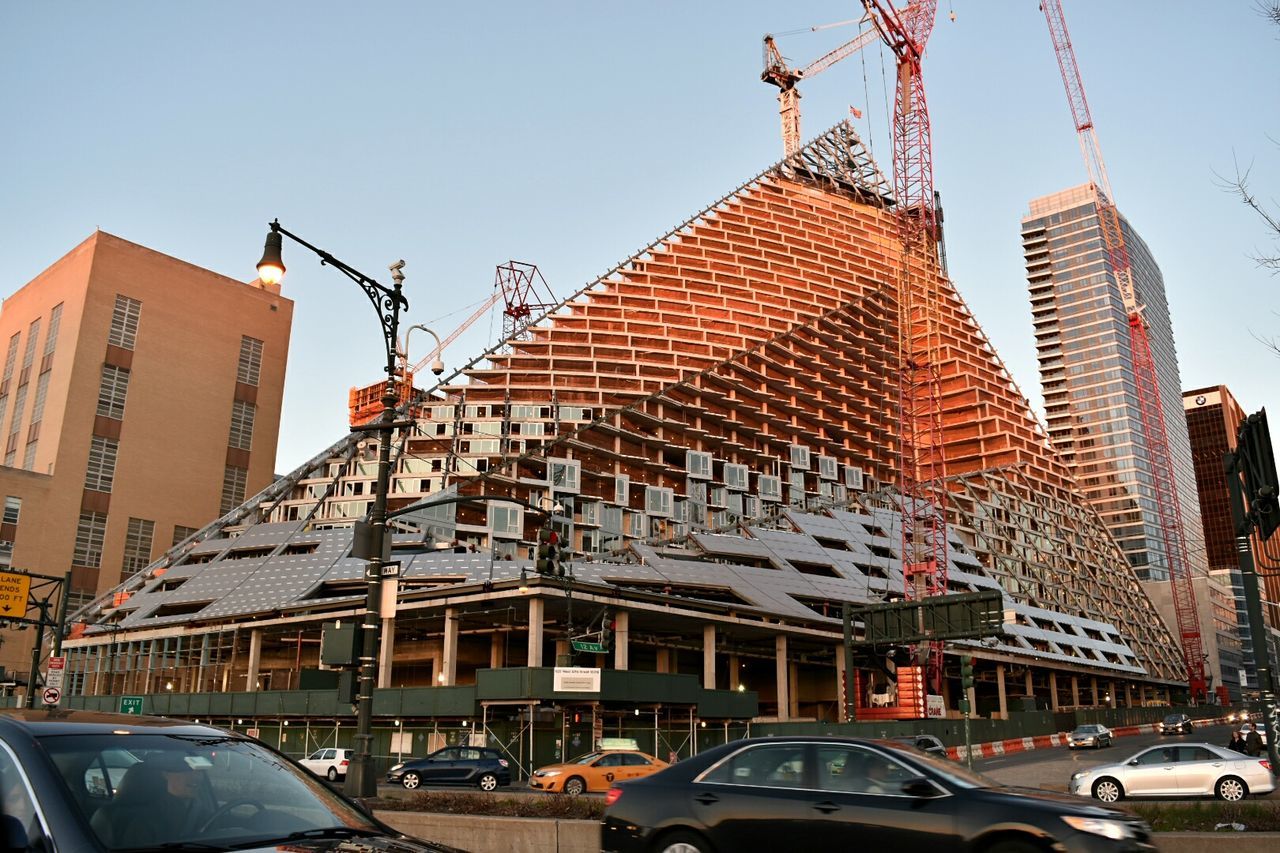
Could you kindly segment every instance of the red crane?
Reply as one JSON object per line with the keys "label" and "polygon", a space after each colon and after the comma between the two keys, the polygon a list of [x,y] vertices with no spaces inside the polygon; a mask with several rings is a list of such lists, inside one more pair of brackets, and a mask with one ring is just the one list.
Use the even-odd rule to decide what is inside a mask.
{"label": "red crane", "polygon": [[1186,549],[1186,539],[1172,465],[1162,403],[1143,310],[1136,297],[1128,253],[1082,81],[1066,25],[1060,0],[1042,0],[1041,7],[1047,22],[1088,173],[1096,192],[1098,218],[1108,259],[1118,285],[1128,319],[1133,370],[1150,463],[1161,536],[1164,545],[1178,629],[1191,696],[1196,701],[1205,698],[1206,686],[1203,649],[1195,592]]}
{"label": "red crane", "polygon": [[[933,180],[930,124],[921,69],[922,54],[935,22],[937,0],[919,0],[898,11],[882,0],[862,0],[878,32],[897,58],[893,132],[893,161],[896,220],[902,251],[897,287],[899,344],[900,486],[902,497],[901,555],[907,599],[946,594],[948,573],[945,471],[942,428],[940,359],[944,350],[939,317],[943,299],[937,249],[939,231]],[[933,644],[926,668],[929,683],[937,690],[942,673],[941,644]]]}

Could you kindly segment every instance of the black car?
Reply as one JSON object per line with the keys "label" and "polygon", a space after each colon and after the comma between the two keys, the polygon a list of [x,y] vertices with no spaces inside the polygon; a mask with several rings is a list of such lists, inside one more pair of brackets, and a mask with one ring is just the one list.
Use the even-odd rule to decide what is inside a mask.
{"label": "black car", "polygon": [[1137,817],[1058,792],[1003,787],[960,766],[887,741],[812,737],[779,737],[741,740],[710,749],[653,775],[616,786],[607,793],[601,845],[606,853],[702,853],[743,850],[841,850],[850,849],[912,851],[981,850],[985,853],[1029,853],[1033,851],[1155,851],[1150,828]]}
{"label": "black car", "polygon": [[1189,734],[1193,732],[1194,725],[1188,714],[1182,713],[1180,714],[1170,714],[1166,716],[1160,724],[1159,729],[1161,734]]}
{"label": "black car", "polygon": [[895,736],[890,740],[902,745],[915,748],[935,757],[944,758],[948,757],[946,748],[937,736],[923,734],[903,736]]}
{"label": "black car", "polygon": [[457,746],[443,748],[421,758],[394,765],[386,775],[386,782],[402,784],[405,789],[415,789],[424,784],[475,785],[485,791],[491,791],[500,786],[507,786],[511,782],[509,763],[496,749],[479,747]]}
{"label": "black car", "polygon": [[143,716],[41,709],[0,711],[0,849],[11,851],[58,851],[62,853],[108,853],[112,851],[276,851],[280,849],[303,852],[383,851],[390,853],[446,853],[450,848],[418,842],[385,825],[282,754],[256,740],[210,726]]}

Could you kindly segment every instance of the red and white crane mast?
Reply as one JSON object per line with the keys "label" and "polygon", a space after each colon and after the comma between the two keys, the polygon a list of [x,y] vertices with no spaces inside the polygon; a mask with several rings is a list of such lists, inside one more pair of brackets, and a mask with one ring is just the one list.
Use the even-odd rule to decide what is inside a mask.
{"label": "red and white crane mast", "polygon": [[1145,319],[1134,288],[1131,266],[1121,226],[1070,38],[1060,0],[1042,0],[1041,7],[1047,22],[1088,173],[1096,190],[1098,219],[1108,260],[1120,291],[1129,326],[1133,370],[1153,482],[1160,532],[1166,557],[1183,657],[1192,699],[1203,699],[1206,693],[1205,662],[1194,586],[1187,551],[1181,509],[1174,476],[1158,382]]}

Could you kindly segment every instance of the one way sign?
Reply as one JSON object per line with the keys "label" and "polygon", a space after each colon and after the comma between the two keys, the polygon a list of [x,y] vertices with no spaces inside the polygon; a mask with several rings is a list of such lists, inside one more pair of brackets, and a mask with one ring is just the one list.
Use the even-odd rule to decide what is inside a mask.
{"label": "one way sign", "polygon": [[10,572],[0,572],[0,619],[7,618],[20,618],[26,616],[31,579],[29,575]]}

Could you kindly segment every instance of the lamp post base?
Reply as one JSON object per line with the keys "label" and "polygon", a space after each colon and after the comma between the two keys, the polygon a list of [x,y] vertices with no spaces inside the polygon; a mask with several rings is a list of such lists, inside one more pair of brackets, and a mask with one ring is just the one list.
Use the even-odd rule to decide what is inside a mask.
{"label": "lamp post base", "polygon": [[377,796],[377,779],[370,756],[353,755],[348,766],[343,792],[348,798],[373,798]]}

